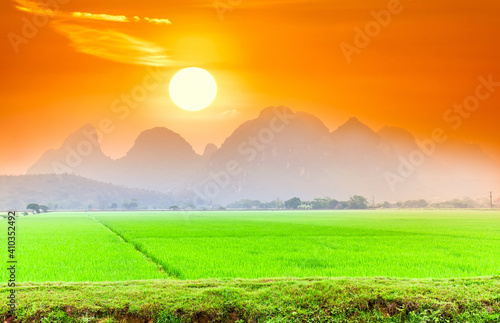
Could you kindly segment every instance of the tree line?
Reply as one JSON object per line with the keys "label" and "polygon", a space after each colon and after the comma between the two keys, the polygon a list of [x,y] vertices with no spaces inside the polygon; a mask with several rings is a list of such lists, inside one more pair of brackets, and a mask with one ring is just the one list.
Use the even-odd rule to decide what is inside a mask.
{"label": "tree line", "polygon": [[358,195],[353,195],[348,201],[340,201],[329,197],[315,198],[312,201],[302,200],[298,197],[291,198],[283,202],[279,199],[269,202],[263,202],[256,200],[244,199],[228,204],[226,208],[239,209],[299,209],[330,210],[380,208],[462,208],[485,208],[489,207],[489,201],[486,199],[474,199],[467,197],[460,199],[454,199],[438,202],[429,202],[424,199],[409,200],[392,203],[386,201],[382,203],[374,204],[370,204],[366,197]]}
{"label": "tree line", "polygon": [[[210,205],[196,206],[192,204],[186,204],[172,205],[167,209],[174,210],[197,210],[218,209],[222,210],[226,209],[274,209],[323,210],[367,209],[368,208],[449,208],[489,208],[489,201],[486,199],[474,199],[466,197],[461,199],[453,199],[445,201],[430,203],[424,199],[401,201],[394,203],[385,202],[371,205],[366,197],[358,195],[354,195],[345,201],[335,199],[328,197],[315,198],[312,200],[303,200],[298,197],[293,197],[284,201],[279,198],[269,202],[262,202],[258,200],[244,199],[229,204],[224,207],[221,205]],[[121,204],[121,209],[118,203],[115,202],[110,205],[106,203],[101,203],[96,209],[90,203],[86,210],[136,210],[141,209],[138,199],[132,199]],[[29,203],[26,208],[34,213],[46,213],[50,210],[57,210],[58,204],[48,206],[35,203]]]}
{"label": "tree line", "polygon": [[303,201],[298,197],[294,197],[283,202],[280,198],[270,202],[263,202],[256,200],[245,199],[228,204],[226,208],[239,209],[365,209],[369,207],[367,198],[359,195],[355,195],[346,201],[340,201],[328,197],[320,198],[316,198],[311,201]]}
{"label": "tree line", "polygon": [[35,203],[31,203],[27,205],[26,209],[28,210],[32,210],[33,213],[42,213],[40,212],[46,213],[49,211],[49,207],[45,205],[40,205]]}

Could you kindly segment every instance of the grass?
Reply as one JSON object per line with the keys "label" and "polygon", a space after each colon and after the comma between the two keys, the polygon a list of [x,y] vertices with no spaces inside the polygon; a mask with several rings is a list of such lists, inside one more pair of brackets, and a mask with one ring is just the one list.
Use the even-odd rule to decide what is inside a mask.
{"label": "grass", "polygon": [[398,211],[384,211],[230,212],[177,212],[126,214],[100,213],[96,218],[161,265],[174,278],[189,279],[220,278],[307,277],[317,276],[326,277],[369,277],[380,276],[410,278],[439,278],[485,276],[500,274],[500,212],[472,211]]}
{"label": "grass", "polygon": [[[500,213],[496,211],[426,211],[393,210],[385,211],[163,212],[55,213],[17,218],[17,316],[11,318],[5,301],[0,303],[0,320],[13,322],[270,322],[500,322]],[[8,271],[1,271],[0,297],[6,300],[9,293],[6,283]],[[6,241],[7,220],[0,222],[0,238]]]}
{"label": "grass", "polygon": [[[74,214],[59,214],[33,215],[17,218],[16,223],[16,277],[17,282],[72,281],[118,281],[151,278],[167,278],[166,274],[159,271],[158,266],[136,250],[132,245],[125,243],[117,236],[95,220],[85,214],[78,213]],[[0,221],[1,238],[6,244],[7,220]],[[0,277],[2,282],[6,282],[9,273],[5,270],[1,270]],[[7,257],[7,250],[5,250],[5,260]]]}
{"label": "grass", "polygon": [[[442,278],[500,275],[500,213],[496,211],[425,211],[391,210],[387,211],[346,211],[192,212],[125,212],[51,213],[17,218],[17,234],[18,282],[73,281],[112,281],[167,278],[182,279],[294,277],[359,277]],[[5,239],[7,221],[0,221],[0,238]],[[8,273],[0,270],[0,278],[5,282]]]}
{"label": "grass", "polygon": [[[117,282],[75,283],[23,283],[18,290],[18,301],[17,322],[214,322],[412,322],[500,322],[500,276],[485,278],[433,279],[344,278],[293,278],[248,280],[244,279],[226,280],[160,280]],[[0,304],[0,319],[12,321],[5,304]],[[0,287],[0,297],[7,299],[7,289]]]}

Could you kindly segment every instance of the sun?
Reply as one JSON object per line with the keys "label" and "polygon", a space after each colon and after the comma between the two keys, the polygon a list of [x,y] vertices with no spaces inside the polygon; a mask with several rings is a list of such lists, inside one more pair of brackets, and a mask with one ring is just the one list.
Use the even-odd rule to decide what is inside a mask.
{"label": "sun", "polygon": [[185,110],[190,111],[198,111],[205,108],[211,104],[216,97],[217,89],[217,85],[215,80],[209,72],[201,68],[193,67],[189,67],[181,70],[172,77],[169,87],[169,91],[171,98],[176,105]]}

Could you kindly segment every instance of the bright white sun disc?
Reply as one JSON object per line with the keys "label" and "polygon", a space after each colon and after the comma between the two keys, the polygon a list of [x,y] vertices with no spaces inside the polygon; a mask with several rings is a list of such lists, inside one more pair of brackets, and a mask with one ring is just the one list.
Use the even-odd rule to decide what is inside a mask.
{"label": "bright white sun disc", "polygon": [[214,79],[210,73],[203,69],[195,67],[188,67],[190,68],[185,68],[176,73],[171,80],[169,87],[169,93],[174,103],[182,109],[190,111],[197,111],[205,108],[211,104],[215,98],[217,91],[217,85]]}

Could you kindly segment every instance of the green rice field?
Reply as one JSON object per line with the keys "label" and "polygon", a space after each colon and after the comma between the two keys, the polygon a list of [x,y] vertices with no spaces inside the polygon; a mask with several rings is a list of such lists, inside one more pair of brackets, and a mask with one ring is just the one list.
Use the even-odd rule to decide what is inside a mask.
{"label": "green rice field", "polygon": [[[435,278],[490,276],[500,274],[500,212],[473,210],[462,211],[406,210],[367,210],[363,211],[288,211],[110,212],[53,213],[18,217],[16,225],[18,271],[17,282],[86,282],[162,279],[174,279],[312,277],[362,277]],[[0,223],[2,240],[6,242],[7,222],[4,218]],[[1,271],[2,281],[7,281],[7,271]]]}

